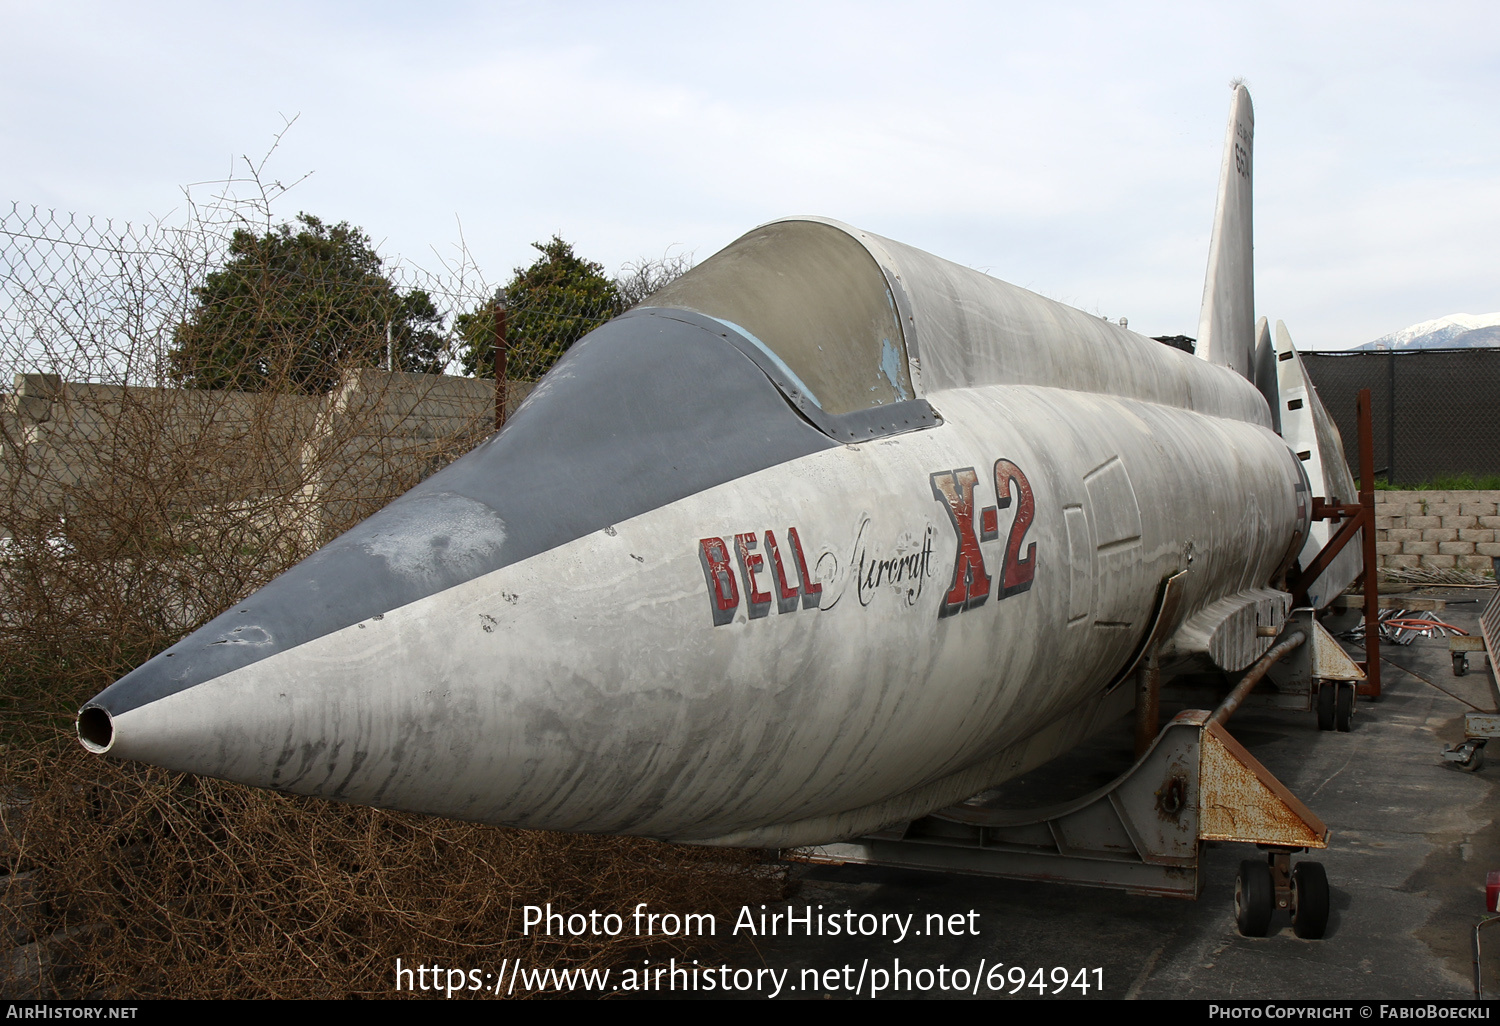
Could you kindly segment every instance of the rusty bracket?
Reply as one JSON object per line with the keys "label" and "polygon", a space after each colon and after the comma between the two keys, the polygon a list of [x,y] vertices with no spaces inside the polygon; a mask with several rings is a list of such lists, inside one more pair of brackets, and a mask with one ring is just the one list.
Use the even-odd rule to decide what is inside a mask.
{"label": "rusty bracket", "polygon": [[1357,517],[1362,511],[1363,507],[1357,503],[1353,504],[1334,502],[1330,503],[1322,497],[1313,497],[1310,518],[1314,521],[1326,520],[1336,524],[1346,517]]}
{"label": "rusty bracket", "polygon": [[1347,654],[1337,640],[1317,621],[1312,608],[1302,607],[1293,610],[1284,627],[1283,638],[1295,630],[1305,633],[1309,642],[1269,669],[1268,675],[1277,690],[1272,703],[1275,707],[1312,711],[1322,682],[1345,682],[1358,686],[1368,679],[1360,665]]}
{"label": "rusty bracket", "polygon": [[[1369,533],[1373,537],[1373,500],[1368,512],[1362,507],[1341,505],[1323,508],[1342,511],[1344,518],[1338,530],[1318,554],[1310,565],[1294,576],[1291,585],[1294,606],[1306,605],[1308,601],[1307,590],[1333,562],[1343,549],[1367,523],[1372,527]],[[1314,499],[1314,510],[1318,509],[1321,499]],[[1368,567],[1364,576],[1369,577]],[[1323,519],[1337,519],[1330,516]]]}

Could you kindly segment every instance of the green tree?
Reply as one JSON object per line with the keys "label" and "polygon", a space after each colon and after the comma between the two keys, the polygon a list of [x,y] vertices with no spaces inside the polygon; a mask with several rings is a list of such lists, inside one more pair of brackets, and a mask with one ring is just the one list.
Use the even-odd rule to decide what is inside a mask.
{"label": "green tree", "polygon": [[570,244],[555,235],[549,242],[532,244],[543,255],[527,268],[516,268],[510,282],[495,294],[490,304],[457,317],[454,328],[461,339],[461,362],[466,374],[477,377],[494,377],[494,303],[501,302],[507,307],[507,377],[519,380],[534,380],[542,376],[577,339],[623,311],[618,284],[603,275],[603,265],[577,257]]}
{"label": "green tree", "polygon": [[306,213],[298,214],[299,229],[285,223],[261,236],[242,229],[234,233],[226,262],[193,290],[196,306],[175,330],[169,371],[179,383],[197,388],[325,392],[333,388],[342,367],[384,365],[389,350],[395,369],[440,374],[444,365],[442,319],[426,291],[398,289],[387,276],[367,234],[345,222],[330,226]]}

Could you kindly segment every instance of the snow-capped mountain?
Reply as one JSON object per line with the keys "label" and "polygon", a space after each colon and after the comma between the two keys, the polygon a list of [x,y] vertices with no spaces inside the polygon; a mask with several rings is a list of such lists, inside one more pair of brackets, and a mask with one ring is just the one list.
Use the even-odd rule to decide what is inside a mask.
{"label": "snow-capped mountain", "polygon": [[1357,347],[1361,350],[1431,348],[1451,348],[1500,345],[1500,312],[1475,315],[1459,313],[1412,325]]}

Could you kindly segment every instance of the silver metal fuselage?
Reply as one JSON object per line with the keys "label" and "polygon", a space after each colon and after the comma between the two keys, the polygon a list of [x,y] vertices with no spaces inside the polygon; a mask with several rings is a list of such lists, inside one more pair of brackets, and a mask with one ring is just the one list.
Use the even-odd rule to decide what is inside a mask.
{"label": "silver metal fuselage", "polygon": [[[1306,532],[1304,479],[1255,387],[1241,376],[1026,291],[867,233],[817,221],[850,234],[880,267],[902,325],[910,382],[937,422],[860,441],[834,441],[663,502],[294,643],[274,640],[269,654],[185,685],[118,684],[90,704],[110,714],[109,753],[276,789],[522,827],[633,834],[708,843],[798,846],[853,836],[957,801],[1058,754],[1119,709],[1107,692],[1127,670],[1152,624],[1163,581],[1184,571],[1182,596],[1164,638],[1220,602],[1267,588]],[[460,544],[464,530],[501,553],[518,525],[447,488],[441,473],[405,509],[427,509]],[[420,551],[379,533],[360,543],[392,573],[424,574]],[[557,508],[588,499],[597,482],[555,465]],[[235,629],[216,622],[169,652],[216,644]],[[483,461],[504,433],[465,459]],[[673,310],[643,310],[632,318],[673,317]],[[527,404],[548,402],[546,382]],[[753,423],[738,444],[756,445]]]}

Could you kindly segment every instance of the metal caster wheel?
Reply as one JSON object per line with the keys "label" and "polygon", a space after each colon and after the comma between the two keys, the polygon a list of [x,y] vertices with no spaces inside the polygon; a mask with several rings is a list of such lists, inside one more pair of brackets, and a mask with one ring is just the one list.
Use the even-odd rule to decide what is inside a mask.
{"label": "metal caster wheel", "polygon": [[1461,652],[1454,652],[1452,655],[1453,676],[1464,676],[1467,672],[1469,667],[1468,662],[1467,653]]}
{"label": "metal caster wheel", "polygon": [[1443,757],[1445,761],[1456,764],[1458,768],[1474,773],[1484,766],[1484,758],[1485,738],[1471,738],[1462,743],[1444,750]]}
{"label": "metal caster wheel", "polygon": [[1330,891],[1324,867],[1318,862],[1300,862],[1294,868],[1292,874],[1293,896],[1293,929],[1298,937],[1306,939],[1321,939],[1326,932],[1330,911]]}
{"label": "metal caster wheel", "polygon": [[1238,929],[1241,934],[1248,937],[1266,937],[1275,906],[1275,891],[1271,871],[1266,863],[1254,860],[1245,860],[1241,864],[1235,887],[1235,906]]}
{"label": "metal caster wheel", "polygon": [[1323,731],[1331,731],[1335,729],[1335,710],[1337,685],[1326,681],[1319,684],[1317,696],[1317,710],[1318,730]]}
{"label": "metal caster wheel", "polygon": [[1352,719],[1355,701],[1355,685],[1342,683],[1336,686],[1336,696],[1334,720],[1337,731],[1342,732],[1349,732],[1352,728]]}

